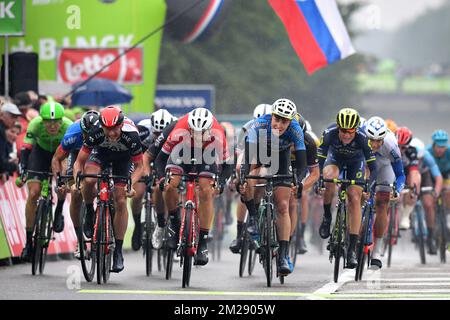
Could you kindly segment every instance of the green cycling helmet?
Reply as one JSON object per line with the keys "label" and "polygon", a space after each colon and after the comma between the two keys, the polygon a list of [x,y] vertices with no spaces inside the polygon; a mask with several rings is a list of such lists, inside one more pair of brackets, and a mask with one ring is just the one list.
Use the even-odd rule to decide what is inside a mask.
{"label": "green cycling helmet", "polygon": [[58,120],[63,118],[65,113],[64,108],[60,103],[53,101],[51,101],[44,104],[40,107],[40,116],[45,120]]}

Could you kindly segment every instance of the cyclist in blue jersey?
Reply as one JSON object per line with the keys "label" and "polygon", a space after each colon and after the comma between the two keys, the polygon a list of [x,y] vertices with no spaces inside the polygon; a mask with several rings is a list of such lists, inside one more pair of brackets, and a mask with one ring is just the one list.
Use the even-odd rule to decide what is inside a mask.
{"label": "cyclist in blue jersey", "polygon": [[443,180],[440,170],[433,157],[432,154],[425,149],[423,142],[416,138],[411,141],[411,145],[417,148],[419,159],[419,170],[421,174],[421,184],[420,197],[425,211],[428,234],[427,245],[429,254],[433,255],[437,254],[436,240],[434,235],[435,219],[435,203],[437,198],[439,197],[442,190]]}
{"label": "cyclist in blue jersey", "polygon": [[[63,162],[68,157],[66,175],[73,175],[73,165],[83,144],[83,141],[92,127],[99,126],[99,112],[90,109],[89,111],[85,112],[80,120],[72,124],[67,130],[63,138],[52,159],[52,172],[56,175],[60,174],[64,171]],[[71,192],[70,214],[78,239],[81,235],[80,228],[80,219],[79,214],[82,201],[81,193],[77,189],[72,189]],[[79,249],[75,253],[75,257],[79,259]],[[68,182],[70,186],[74,184],[73,179]],[[62,185],[59,190],[64,191]]]}
{"label": "cyclist in blue jersey", "polygon": [[[298,122],[294,117],[297,112],[297,108],[293,102],[287,99],[279,99],[272,105],[272,114],[264,115],[252,121],[246,137],[244,163],[242,167],[243,173],[240,167],[236,168],[238,175],[250,173],[252,175],[279,174],[288,174],[290,163],[290,148],[293,144],[296,161],[296,167],[292,169],[297,177],[297,181],[302,181],[306,171],[306,151],[303,132]],[[292,187],[292,180],[278,181],[274,183],[273,197],[277,213],[277,232],[279,244],[279,256],[278,272],[281,276],[290,274],[293,270],[288,253],[291,224],[289,213],[289,203],[291,192],[296,192],[297,197],[301,196],[302,188],[301,182],[297,187]],[[253,195],[255,180],[250,180],[239,188],[244,202],[249,212],[250,217],[255,217],[257,211]],[[254,218],[249,222],[255,224]],[[253,229],[257,232],[256,225]]]}
{"label": "cyclist in blue jersey", "polygon": [[433,143],[427,147],[428,152],[433,156],[440,170],[444,180],[443,183],[443,198],[447,214],[450,209],[450,146],[448,143],[448,135],[446,131],[442,130],[437,130],[432,134],[432,139]]}
{"label": "cyclist in blue jersey", "polygon": [[[351,108],[343,108],[337,113],[336,124],[332,125],[324,131],[318,151],[320,171],[325,179],[337,179],[344,166],[348,169],[346,179],[359,180],[365,179],[365,166],[366,162],[370,172],[370,182],[375,181],[377,176],[376,165],[376,159],[371,149],[368,139],[365,135],[358,127],[360,123],[360,117],[358,112]],[[348,188],[348,197],[349,227],[350,239],[347,254],[347,268],[354,268],[358,265],[355,250],[359,235],[361,222],[361,209],[362,187],[354,185]],[[324,216],[319,231],[320,236],[324,239],[330,237],[330,228],[332,219],[331,206],[335,192],[335,184],[331,183],[325,183],[324,202]]]}

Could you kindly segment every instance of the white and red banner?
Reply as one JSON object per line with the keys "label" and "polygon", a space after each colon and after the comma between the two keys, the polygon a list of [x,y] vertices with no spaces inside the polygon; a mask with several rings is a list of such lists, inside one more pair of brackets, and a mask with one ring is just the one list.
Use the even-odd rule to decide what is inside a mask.
{"label": "white and red banner", "polygon": [[[57,61],[57,79],[62,82],[72,84],[86,79],[93,74],[112,61],[126,49],[116,48],[64,48],[59,50]],[[123,84],[138,84],[143,82],[143,55],[142,48],[136,48],[131,50],[108,67],[96,77],[105,78]]]}
{"label": "white and red banner", "polygon": [[[9,179],[6,183],[0,182],[0,218],[2,222],[12,257],[20,257],[21,253],[26,241],[25,226],[25,206],[28,195],[26,186],[20,189],[16,187],[13,179]],[[69,214],[70,194],[68,194],[63,210],[65,226],[63,232],[59,233],[53,233],[55,240],[51,241],[48,252],[49,254],[72,253],[75,251],[77,240],[73,225]],[[53,198],[56,202],[56,193]]]}

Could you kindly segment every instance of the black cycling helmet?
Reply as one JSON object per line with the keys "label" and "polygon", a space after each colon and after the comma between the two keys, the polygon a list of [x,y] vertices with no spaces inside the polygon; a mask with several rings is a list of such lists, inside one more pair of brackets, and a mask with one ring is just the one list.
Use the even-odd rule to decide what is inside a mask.
{"label": "black cycling helmet", "polygon": [[85,112],[81,118],[80,123],[81,128],[84,133],[87,133],[92,127],[93,126],[98,125],[99,121],[100,114],[98,111],[92,110],[88,110],[90,111]]}

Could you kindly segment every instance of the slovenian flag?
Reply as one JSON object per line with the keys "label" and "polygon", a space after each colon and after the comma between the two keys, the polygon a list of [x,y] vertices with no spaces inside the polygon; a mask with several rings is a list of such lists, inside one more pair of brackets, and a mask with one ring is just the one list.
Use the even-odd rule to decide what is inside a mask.
{"label": "slovenian flag", "polygon": [[335,0],[268,0],[270,4],[283,23],[288,33],[292,45],[298,56],[304,65],[309,75],[323,67],[334,62],[345,58],[355,52],[349,36],[340,14]]}

